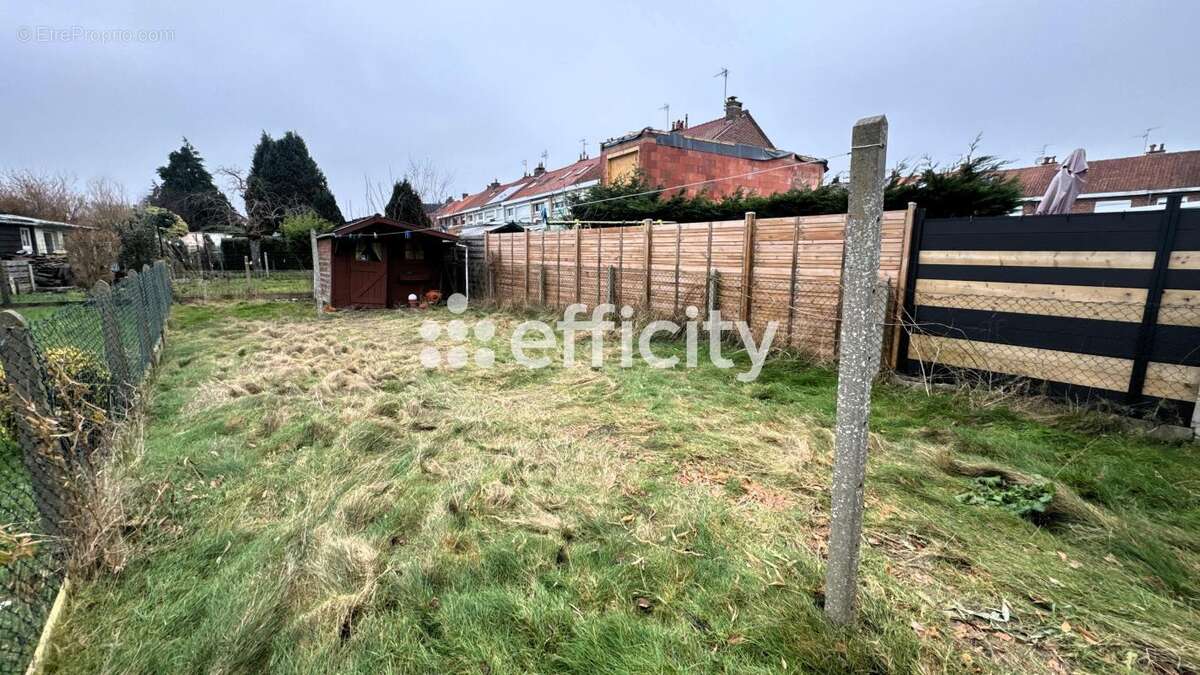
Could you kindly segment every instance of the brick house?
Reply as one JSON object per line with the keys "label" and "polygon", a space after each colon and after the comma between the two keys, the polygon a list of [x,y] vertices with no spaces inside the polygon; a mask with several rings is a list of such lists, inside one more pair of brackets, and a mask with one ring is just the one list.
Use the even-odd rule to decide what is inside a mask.
{"label": "brick house", "polygon": [[[1167,153],[1162,145],[1151,145],[1148,152],[1137,156],[1089,161],[1085,185],[1072,210],[1076,213],[1109,212],[1162,206],[1170,195],[1181,194],[1185,203],[1200,202],[1200,150]],[[1002,175],[1018,177],[1022,190],[1022,206],[1011,215],[1032,215],[1059,166],[1054,157],[1047,157],[1037,166],[1002,170]]]}
{"label": "brick house", "polygon": [[818,188],[827,168],[825,161],[776,148],[748,110],[734,97],[727,98],[724,117],[690,127],[685,120],[674,123],[670,132],[648,128],[603,142],[599,158],[582,157],[573,164],[549,171],[539,164],[532,174],[508,183],[492,182],[483,191],[449,200],[431,215],[439,227],[448,231],[500,223],[519,223],[536,229],[541,226],[543,213],[550,220],[566,216],[568,196],[601,184],[607,184],[640,169],[650,184],[665,187],[691,185],[684,190],[692,196],[704,190],[717,199],[740,189],[766,195],[798,188]]}
{"label": "brick house", "polygon": [[690,127],[685,121],[675,122],[669,132],[648,128],[602,143],[601,160],[604,184],[610,184],[640,170],[649,184],[664,187],[688,185],[685,191],[689,196],[704,191],[717,199],[739,190],[767,195],[799,188],[818,188],[828,167],[825,161],[776,148],[752,116],[734,96],[726,100],[724,117]]}

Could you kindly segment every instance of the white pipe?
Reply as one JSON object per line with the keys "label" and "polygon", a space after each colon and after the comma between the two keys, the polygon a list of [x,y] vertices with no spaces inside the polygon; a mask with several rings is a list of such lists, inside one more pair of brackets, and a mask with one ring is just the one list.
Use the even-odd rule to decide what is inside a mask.
{"label": "white pipe", "polygon": [[469,306],[470,296],[470,249],[466,244],[459,242],[455,242],[455,246],[462,248],[465,254],[464,266],[465,282],[465,295]]}

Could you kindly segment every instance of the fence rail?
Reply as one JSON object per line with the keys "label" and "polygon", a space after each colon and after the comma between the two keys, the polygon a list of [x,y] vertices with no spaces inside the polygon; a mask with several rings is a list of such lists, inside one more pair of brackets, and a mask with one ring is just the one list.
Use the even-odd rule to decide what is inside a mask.
{"label": "fence rail", "polygon": [[23,672],[29,664],[51,607],[63,581],[71,537],[80,521],[88,483],[106,452],[111,425],[128,414],[138,385],[151,368],[161,345],[171,301],[171,289],[166,266],[161,262],[132,273],[113,286],[100,282],[86,300],[29,323],[15,312],[0,312],[0,361],[4,372],[0,384],[0,534],[0,672]]}

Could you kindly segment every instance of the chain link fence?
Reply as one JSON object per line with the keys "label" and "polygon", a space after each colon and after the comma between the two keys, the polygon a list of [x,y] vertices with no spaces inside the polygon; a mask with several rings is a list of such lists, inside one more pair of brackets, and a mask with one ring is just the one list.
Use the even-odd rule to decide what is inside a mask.
{"label": "chain link fence", "polygon": [[922,379],[992,390],[1018,391],[1062,397],[1082,403],[1098,403],[1126,414],[1147,415],[1187,425],[1200,388],[1200,306],[1186,301],[1160,303],[1155,321],[1146,318],[1147,302],[1087,301],[994,294],[982,295],[915,292],[913,308],[905,318],[906,348],[901,369]]}
{"label": "chain link fence", "polygon": [[313,274],[311,270],[258,270],[248,268],[238,272],[193,270],[175,272],[171,281],[174,297],[181,302],[217,300],[273,299],[288,299],[311,298],[313,291]]}
{"label": "chain link fence", "polygon": [[159,350],[172,298],[167,269],[162,262],[131,274],[111,288],[103,282],[83,301],[31,322],[12,312],[0,313],[0,460],[0,605],[0,673],[26,671],[65,576],[73,531],[79,524],[87,483],[107,451],[112,425],[128,415],[138,385],[151,368]]}

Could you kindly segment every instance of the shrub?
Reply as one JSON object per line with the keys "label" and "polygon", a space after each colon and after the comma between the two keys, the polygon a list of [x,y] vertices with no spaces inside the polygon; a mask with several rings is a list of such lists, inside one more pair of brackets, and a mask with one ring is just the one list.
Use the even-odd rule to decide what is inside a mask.
{"label": "shrub", "polygon": [[125,269],[139,270],[145,265],[151,264],[160,257],[160,247],[169,240],[174,240],[188,233],[187,223],[176,214],[158,207],[149,206],[136,208],[129,220],[120,227],[118,231],[121,242],[120,265]]}
{"label": "shrub", "polygon": [[113,229],[98,229],[86,230],[80,229],[71,231],[67,236],[67,256],[75,284],[83,288],[90,288],[100,281],[112,282],[112,267],[117,261],[121,251],[121,239]]}
{"label": "shrub", "polygon": [[309,232],[314,231],[320,234],[331,231],[334,226],[331,222],[321,217],[311,210],[305,211],[287,216],[282,222],[281,231],[285,238],[292,242],[301,241],[307,244],[309,240]]}

